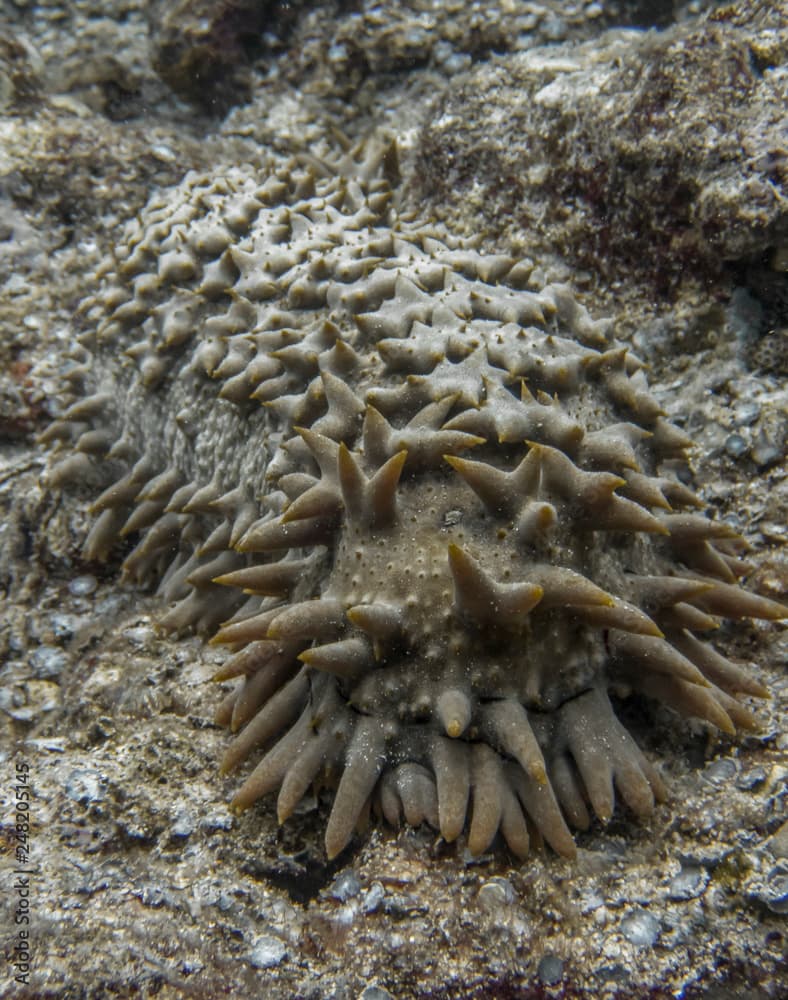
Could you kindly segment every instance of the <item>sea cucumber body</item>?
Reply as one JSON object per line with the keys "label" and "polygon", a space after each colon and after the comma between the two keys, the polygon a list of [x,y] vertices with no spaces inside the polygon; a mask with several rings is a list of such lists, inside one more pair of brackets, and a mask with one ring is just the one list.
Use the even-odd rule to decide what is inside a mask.
{"label": "sea cucumber body", "polygon": [[258,761],[234,800],[239,809],[274,791],[283,821],[315,781],[337,787],[325,841],[330,856],[342,850],[371,806],[393,824],[430,822],[449,841],[466,830],[471,851],[485,851],[498,833],[521,856],[536,836],[568,856],[575,850],[569,829],[612,815],[615,791],[640,816],[665,794],[660,777],[616,718],[607,693],[640,692],[729,731],[755,723],[736,695],[763,695],[761,686],[704,640],[719,616],[781,618],[786,609],[737,587],[745,544],[726,525],[703,517],[698,500],[676,475],[690,441],[663,417],[638,360],[613,339],[610,324],[592,320],[565,286],[532,287],[532,268],[506,255],[485,253],[429,223],[399,218],[391,204],[391,149],[373,145],[327,162],[294,158],[263,178],[251,167],[206,176],[194,174],[147,206],[83,307],[86,391],[44,435],[56,447],[48,482],[92,484],[95,521],[84,546],[89,558],[108,558],[119,536],[135,541],[122,567],[130,582],[155,583],[169,608],[162,623],[176,632],[197,627],[232,651],[217,678],[235,681],[217,716],[236,733],[223,767]]}

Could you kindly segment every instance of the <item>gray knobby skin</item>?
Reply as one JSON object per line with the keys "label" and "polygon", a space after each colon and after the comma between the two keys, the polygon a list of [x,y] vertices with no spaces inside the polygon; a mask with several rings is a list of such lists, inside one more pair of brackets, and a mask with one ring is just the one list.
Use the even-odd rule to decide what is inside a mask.
{"label": "gray knobby skin", "polygon": [[389,183],[396,150],[379,140],[338,156],[274,161],[265,179],[251,167],[187,175],[180,186],[153,198],[96,278],[96,296],[83,303],[78,398],[42,436],[52,449],[48,486],[86,489],[95,518],[83,550],[88,559],[109,559],[119,538],[134,540],[121,568],[126,581],[159,587],[167,630],[203,630],[231,651],[215,679],[236,681],[216,716],[236,734],[222,763],[225,771],[258,761],[233,801],[238,810],[275,791],[282,822],[314,784],[337,788],[325,838],[329,858],[341,852],[372,807],[393,824],[428,822],[451,842],[466,829],[471,852],[484,852],[499,832],[518,856],[543,839],[566,857],[575,851],[569,828],[611,818],[617,792],[634,814],[645,816],[666,793],[660,777],[616,717],[607,693],[640,692],[730,733],[758,725],[737,695],[765,696],[760,684],[705,640],[720,618],[782,618],[786,608],[738,588],[747,545],[729,526],[698,513],[703,504],[676,475],[691,441],[668,421],[649,390],[641,363],[559,285],[533,289],[528,262],[482,251],[431,222],[397,216]]}

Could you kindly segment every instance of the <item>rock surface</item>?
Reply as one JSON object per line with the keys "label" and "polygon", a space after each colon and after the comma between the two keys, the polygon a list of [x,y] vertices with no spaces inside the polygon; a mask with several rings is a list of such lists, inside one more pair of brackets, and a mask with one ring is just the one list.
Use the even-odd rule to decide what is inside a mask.
{"label": "rock surface", "polygon": [[[700,280],[756,259],[780,269],[788,233],[788,213],[784,198],[788,169],[784,141],[788,93],[784,69],[788,37],[771,4],[762,4],[743,22],[726,7],[703,21],[659,32],[613,32],[580,46],[532,50],[469,73],[437,103],[418,140],[416,197],[427,197],[442,213],[457,205],[466,219],[469,201],[497,232],[506,218],[508,234],[531,253],[557,252],[570,257],[612,281],[639,274],[659,293],[687,280]],[[491,94],[497,113],[490,115]]]}
{"label": "rock surface", "polygon": [[[592,314],[614,316],[617,330],[651,366],[650,380],[663,406],[697,440],[695,489],[756,546],[751,586],[781,601],[786,599],[785,164],[771,162],[786,71],[783,4],[740,4],[702,20],[705,4],[684,6],[679,25],[653,35],[608,33],[590,4],[577,5],[556,40],[537,34],[518,55],[471,51],[471,65],[440,57],[443,30],[428,26],[425,59],[409,56],[410,35],[382,50],[405,53],[394,68],[367,58],[351,103],[341,73],[329,74],[330,38],[349,30],[342,10],[305,7],[287,37],[312,39],[312,62],[274,46],[250,68],[249,94],[218,123],[174,100],[156,73],[144,4],[52,3],[6,5],[0,61],[0,262],[0,427],[1,743],[4,788],[14,788],[17,763],[29,764],[32,879],[29,982],[3,984],[9,995],[36,997],[259,995],[277,997],[702,996],[780,997],[788,988],[785,961],[787,636],[778,626],[756,624],[721,636],[727,655],[752,663],[775,697],[759,710],[764,730],[737,745],[659,713],[646,751],[671,758],[665,777],[676,792],[644,827],[621,815],[581,836],[575,863],[540,854],[521,866],[501,852],[473,860],[422,831],[376,832],[359,848],[326,865],[320,842],[326,812],[307,803],[297,823],[278,830],[271,805],[233,817],[227,808],[232,783],[215,775],[226,736],[213,726],[215,653],[196,639],[170,640],[156,632],[157,600],[118,585],[115,568],[83,563],[77,553],[85,519],[78,506],[60,505],[37,485],[43,462],[33,438],[58,411],[64,351],[89,270],[154,188],[169,186],[191,167],[253,159],[259,143],[286,150],[316,141],[331,121],[357,136],[385,123],[401,140],[403,200],[421,198],[496,249],[525,249],[549,279],[571,280]],[[713,122],[717,97],[696,81],[736,78],[743,73],[742,114],[722,122],[737,139],[723,163],[692,151],[682,169],[690,200],[654,205],[674,136],[703,116]],[[583,226],[544,179],[565,166],[559,136],[573,109],[584,156],[614,156],[627,197],[596,201],[585,180],[578,196]],[[632,101],[660,67],[678,101],[670,128],[658,120],[635,172],[624,155],[634,135],[621,116],[603,117],[611,96],[623,99],[635,65],[644,67]],[[534,145],[512,146],[510,77],[552,88],[558,103],[538,106],[525,129],[549,125],[518,196],[512,200],[497,168]],[[446,151],[473,158],[484,106],[486,162],[475,161],[462,195],[430,174]],[[9,951],[20,943],[9,934],[20,899],[7,872],[18,864],[16,829],[6,818],[2,926]],[[400,37],[403,5],[379,5],[363,14]],[[722,213],[727,225],[714,234],[695,224],[707,205]],[[514,4],[543,24],[561,5]],[[632,216],[635,178],[642,178],[650,208]],[[495,21],[497,7],[473,4],[480,18]],[[718,50],[696,45],[704,30],[713,33]],[[604,68],[606,89],[585,88]],[[439,125],[449,107],[459,120],[450,128]],[[671,264],[678,245],[683,270]]]}

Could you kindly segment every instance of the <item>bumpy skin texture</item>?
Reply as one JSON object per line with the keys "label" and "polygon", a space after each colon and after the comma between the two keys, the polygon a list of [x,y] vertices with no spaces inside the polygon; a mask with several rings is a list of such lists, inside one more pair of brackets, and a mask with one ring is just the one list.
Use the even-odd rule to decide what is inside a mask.
{"label": "bumpy skin texture", "polygon": [[148,205],[84,306],[86,362],[70,375],[85,392],[44,435],[55,446],[49,484],[93,483],[95,521],[84,546],[87,557],[106,558],[120,535],[137,542],[122,566],[126,580],[155,584],[170,608],[162,622],[170,630],[201,629],[232,650],[216,680],[236,680],[216,716],[236,734],[222,765],[225,770],[256,762],[233,801],[241,809],[274,791],[283,822],[313,784],[337,788],[326,832],[327,854],[338,855],[372,807],[392,824],[428,822],[450,842],[466,831],[472,852],[487,850],[498,833],[518,856],[543,839],[564,856],[575,851],[570,829],[611,817],[615,792],[640,816],[666,793],[657,773],[616,718],[607,693],[639,691],[730,733],[756,724],[736,695],[765,695],[761,686],[704,640],[719,616],[780,618],[787,609],[737,587],[745,544],[727,526],[698,514],[699,501],[675,474],[690,441],[661,414],[637,360],[575,302],[565,286],[531,289],[528,264],[477,250],[426,223],[398,217],[390,205],[394,150],[374,144],[329,160],[294,158],[263,179],[249,166],[213,176],[194,176]]}

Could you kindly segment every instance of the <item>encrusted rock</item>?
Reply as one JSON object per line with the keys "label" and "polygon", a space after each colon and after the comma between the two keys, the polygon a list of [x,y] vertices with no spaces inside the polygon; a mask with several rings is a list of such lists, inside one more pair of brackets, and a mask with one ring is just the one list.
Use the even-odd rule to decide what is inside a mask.
{"label": "encrusted rock", "polygon": [[244,70],[248,70],[252,55],[260,49],[264,31],[283,30],[294,17],[303,0],[292,3],[251,0],[179,0],[152,4],[150,19],[153,44],[152,63],[161,76],[176,92],[202,106],[212,106],[212,110],[223,109],[247,90],[244,79]]}
{"label": "encrusted rock", "polygon": [[469,200],[495,230],[507,224],[529,252],[557,251],[611,277],[636,272],[661,291],[671,290],[689,273],[718,275],[727,261],[748,262],[769,252],[777,270],[788,232],[786,158],[784,144],[788,40],[784,6],[758,2],[739,20],[734,6],[725,7],[694,26],[657,33],[615,33],[573,50],[533,49],[508,60],[493,74],[488,67],[470,74],[439,98],[421,139],[417,174],[421,182],[420,196],[448,214]]}

